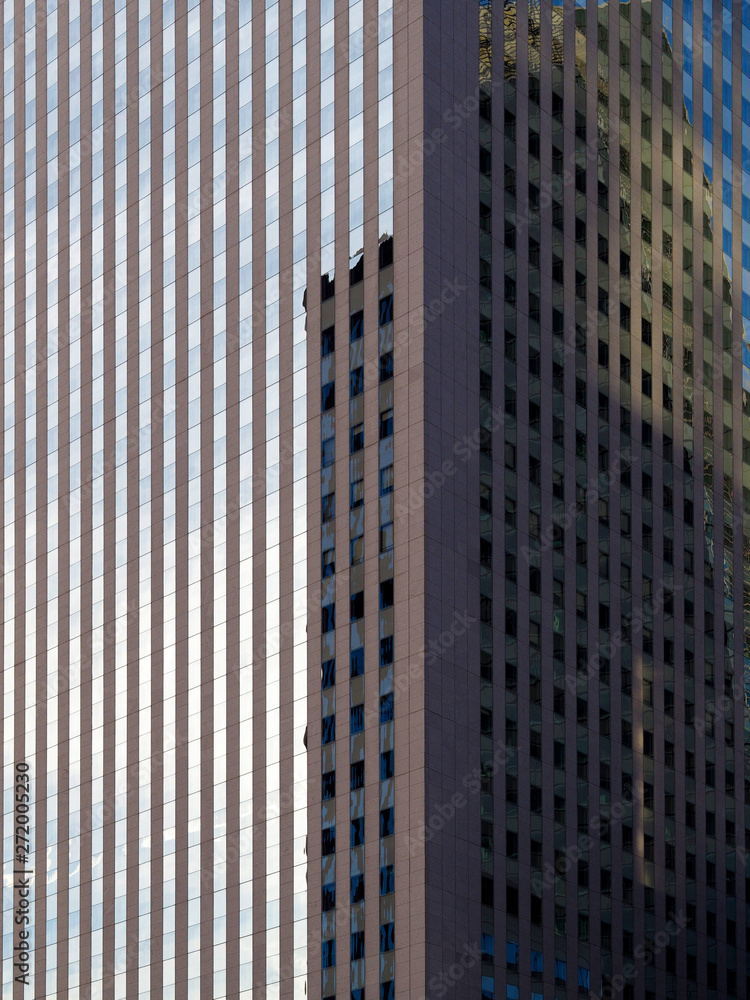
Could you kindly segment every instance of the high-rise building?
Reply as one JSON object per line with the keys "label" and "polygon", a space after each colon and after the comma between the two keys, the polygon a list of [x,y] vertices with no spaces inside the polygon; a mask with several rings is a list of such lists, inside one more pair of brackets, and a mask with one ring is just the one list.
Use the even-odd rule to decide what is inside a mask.
{"label": "high-rise building", "polygon": [[568,1000],[720,1000],[750,997],[750,10],[748,0],[610,0],[45,0],[1,0],[3,32],[3,582],[3,997],[288,1000]]}

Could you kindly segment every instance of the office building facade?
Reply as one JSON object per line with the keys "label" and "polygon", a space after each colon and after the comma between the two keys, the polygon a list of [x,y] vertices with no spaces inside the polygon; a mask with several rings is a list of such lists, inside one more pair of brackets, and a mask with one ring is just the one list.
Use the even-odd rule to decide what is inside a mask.
{"label": "office building facade", "polygon": [[743,3],[408,2],[388,0],[2,0],[3,24],[3,996],[391,1000],[442,996],[550,1000],[574,995],[639,1000],[747,997],[750,711],[750,347],[750,6]]}

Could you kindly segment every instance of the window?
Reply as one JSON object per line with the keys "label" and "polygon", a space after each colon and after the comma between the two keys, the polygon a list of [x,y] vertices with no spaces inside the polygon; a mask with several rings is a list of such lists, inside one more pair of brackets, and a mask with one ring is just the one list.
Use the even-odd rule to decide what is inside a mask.
{"label": "window", "polygon": [[334,408],[335,404],[335,382],[332,381],[322,386],[321,395],[321,411],[326,412]]}
{"label": "window", "polygon": [[393,377],[394,370],[393,357],[393,352],[388,352],[382,355],[379,360],[379,381],[382,383]]}
{"label": "window", "polygon": [[322,744],[324,745],[332,742],[335,738],[335,715],[330,715],[323,718],[322,723]]}
{"label": "window", "polygon": [[393,295],[391,294],[381,299],[379,305],[379,325],[381,327],[393,322]]}
{"label": "window", "polygon": [[382,553],[390,551],[393,549],[393,522],[387,522],[380,527],[380,552]]}
{"label": "window", "polygon": [[393,751],[389,750],[380,754],[380,780],[382,781],[392,778],[394,774],[394,762]]}
{"label": "window", "polygon": [[394,950],[394,922],[389,922],[380,926],[380,952],[385,953]]}
{"label": "window", "polygon": [[350,372],[350,398],[354,398],[364,391],[364,367],[358,367]]}
{"label": "window", "polygon": [[389,865],[380,868],[380,895],[386,895],[394,892],[394,869],[393,865]]}
{"label": "window", "polygon": [[380,724],[387,723],[393,721],[394,715],[394,697],[392,692],[380,697]]}
{"label": "window", "polygon": [[335,882],[322,886],[322,909],[324,913],[335,908]]}
{"label": "window", "polygon": [[384,809],[380,811],[380,832],[379,834],[381,838],[386,837],[393,836],[395,827],[394,820],[394,811],[393,807]]}
{"label": "window", "polygon": [[335,460],[335,437],[331,437],[321,442],[321,464],[324,468],[333,464]]}
{"label": "window", "polygon": [[331,686],[335,683],[335,659],[330,659],[323,662],[321,668],[321,687],[325,689]]}
{"label": "window", "polygon": [[335,797],[335,770],[322,774],[322,798],[325,800],[330,799]]}
{"label": "window", "polygon": [[359,590],[356,594],[352,594],[349,600],[349,621],[353,622],[365,617],[365,594],[364,590]]}
{"label": "window", "polygon": [[364,648],[361,647],[350,651],[350,676],[353,677],[359,676],[364,673]]}
{"label": "window", "polygon": [[393,419],[394,413],[393,409],[388,409],[380,414],[379,435],[379,439],[382,440],[393,434]]}
{"label": "window", "polygon": [[358,479],[350,484],[350,509],[356,509],[364,504],[364,479]]}
{"label": "window", "polygon": [[324,579],[335,574],[335,549],[330,549],[322,553],[322,578]]}
{"label": "window", "polygon": [[353,342],[359,339],[363,336],[363,311],[358,311],[350,316],[350,342]]}
{"label": "window", "polygon": [[322,842],[322,855],[325,856],[335,853],[335,827],[331,827],[322,830],[321,834]]}
{"label": "window", "polygon": [[350,846],[353,848],[362,845],[364,842],[364,817],[360,817],[351,821]]}
{"label": "window", "polygon": [[334,351],[335,343],[335,331],[334,327],[330,327],[322,331],[321,338],[321,352],[322,356],[326,356]]}
{"label": "window", "polygon": [[335,493],[331,493],[322,497],[322,522],[326,522],[332,519],[335,515]]}
{"label": "window", "polygon": [[[364,931],[358,931],[351,934],[351,959],[352,961],[364,958]],[[352,903],[355,903],[354,894],[354,888],[352,888]],[[352,879],[352,884],[354,884],[354,879]]]}
{"label": "window", "polygon": [[350,454],[356,453],[362,450],[364,446],[364,427],[362,423],[350,427]]}
{"label": "window", "polygon": [[379,493],[381,497],[392,492],[394,487],[394,472],[393,465],[390,465],[380,470],[379,477]]}
{"label": "window", "polygon": [[358,761],[350,765],[350,790],[356,790],[364,786],[364,761]]}
{"label": "window", "polygon": [[350,733],[355,734],[364,730],[364,705],[360,704],[350,708]]}
{"label": "window", "polygon": [[380,611],[393,606],[394,602],[394,579],[390,579],[381,582],[379,586],[380,598]]}
{"label": "window", "polygon": [[322,607],[322,630],[324,633],[332,631],[335,629],[335,604],[333,604]]}

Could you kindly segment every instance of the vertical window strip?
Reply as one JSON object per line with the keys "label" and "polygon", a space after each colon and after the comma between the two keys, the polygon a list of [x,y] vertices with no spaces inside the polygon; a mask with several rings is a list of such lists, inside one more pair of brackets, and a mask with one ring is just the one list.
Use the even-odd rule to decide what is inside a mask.
{"label": "vertical window strip", "polygon": [[378,172],[379,194],[379,231],[381,239],[393,233],[394,177],[393,148],[393,0],[378,0],[379,25],[378,30],[378,119],[379,151]]}
{"label": "vertical window strip", "polygon": [[265,404],[266,494],[265,498],[266,612],[266,675],[265,750],[266,803],[265,839],[266,935],[265,978],[267,1000],[278,1000],[280,989],[280,855],[281,833],[280,808],[280,644],[280,435],[279,364],[280,342],[279,314],[280,300],[279,271],[279,133],[280,129],[279,108],[279,2],[266,4],[265,19],[266,58],[265,63],[265,254],[265,346]]}
{"label": "vertical window strip", "polygon": [[127,366],[128,330],[127,299],[127,54],[127,10],[121,2],[115,16],[115,50],[122,56],[115,64],[115,280],[116,293],[115,312],[115,573],[114,698],[115,717],[114,834],[114,905],[115,909],[114,954],[104,956],[103,980],[114,976],[116,990],[123,989],[125,972],[127,889],[127,744],[128,664],[127,631],[128,460],[127,451],[128,425],[128,389]]}
{"label": "vertical window strip", "polygon": [[226,407],[227,389],[226,356],[227,337],[226,300],[226,165],[226,0],[213,0],[213,119],[214,141],[213,164],[213,290],[214,346],[213,369],[213,441],[214,523],[213,541],[214,587],[213,618],[213,682],[214,686],[213,725],[214,756],[213,763],[214,784],[213,849],[213,997],[226,998],[227,943],[226,938],[226,866],[227,844],[226,760],[227,580],[226,564],[227,506],[227,411]]}
{"label": "vertical window strip", "polygon": [[[139,354],[138,436],[139,450],[138,490],[139,532],[138,610],[139,620],[138,661],[138,747],[138,940],[137,979],[139,996],[148,993],[151,985],[151,848],[151,769],[148,765],[151,749],[151,458],[152,433],[151,368],[152,358],[151,323],[151,91],[144,93],[139,89],[138,112],[139,136],[138,282],[139,292],[138,320]],[[150,18],[151,0],[139,0],[139,47],[138,66],[139,80],[151,78]]]}
{"label": "vertical window strip", "polygon": [[293,262],[293,333],[294,349],[293,398],[293,606],[294,621],[293,642],[293,917],[293,993],[295,1000],[302,1000],[307,994],[307,841],[308,825],[307,802],[307,682],[308,660],[307,635],[307,358],[307,317],[305,307],[305,295],[307,284],[307,214],[304,208],[307,200],[307,70],[306,0],[293,0],[293,20],[297,26],[296,41],[292,49],[293,199],[292,238]]}
{"label": "vertical window strip", "polygon": [[[17,427],[19,442],[23,442],[25,462],[25,559],[24,636],[25,688],[24,756],[33,775],[37,775],[37,797],[40,789],[46,801],[46,829],[39,830],[37,808],[30,810],[32,851],[29,857],[29,867],[46,875],[32,880],[30,902],[33,911],[38,893],[43,896],[47,920],[56,918],[57,851],[47,851],[47,834],[56,828],[57,812],[57,753],[56,720],[57,698],[53,698],[48,714],[47,732],[37,734],[36,583],[36,429],[37,345],[36,318],[36,256],[37,234],[36,203],[37,188],[36,137],[36,43],[35,4],[33,0],[24,8],[25,28],[24,56],[25,61],[24,109],[25,203],[24,277],[25,281],[25,361],[18,372],[19,390],[24,393],[25,435]],[[43,782],[36,766],[37,745],[47,744],[47,767]],[[36,956],[30,956],[30,982],[36,982]],[[48,976],[44,988],[57,985],[53,975],[52,981]],[[55,935],[47,935],[47,945],[51,936],[56,946]]]}
{"label": "vertical window strip", "polygon": [[239,582],[239,765],[240,769],[239,782],[239,988],[243,995],[252,988],[253,949],[252,942],[252,909],[253,869],[252,834],[253,802],[252,790],[253,692],[252,675],[253,651],[252,610],[253,606],[252,562],[253,468],[252,425],[252,313],[253,305],[252,282],[252,208],[253,204],[252,181],[253,162],[252,153],[252,0],[240,0],[238,13],[239,103],[239,308],[239,487],[240,501],[239,524],[240,565]]}
{"label": "vertical window strip", "polygon": [[103,0],[92,5],[92,137],[91,141],[92,209],[92,258],[91,265],[92,287],[92,473],[91,496],[92,553],[91,720],[92,743],[91,760],[91,964],[92,998],[101,995],[103,940],[102,912],[104,891],[103,869],[104,783],[104,653],[106,638],[104,619],[104,489],[105,477],[104,430],[104,364],[105,342],[104,329],[105,293],[104,263],[104,151]]}
{"label": "vertical window strip", "polygon": [[188,479],[188,693],[188,934],[189,950],[187,971],[188,997],[199,997],[201,961],[200,951],[201,855],[202,818],[201,813],[201,626],[201,573],[202,557],[201,504],[203,460],[201,452],[201,367],[202,361],[201,334],[201,110],[201,33],[201,13],[199,0],[191,0],[187,21],[187,97],[189,109],[187,127],[188,149],[187,253],[188,265]]}
{"label": "vertical window strip", "polygon": [[163,719],[162,820],[162,979],[164,998],[175,998],[176,878],[176,776],[178,739],[176,717],[176,457],[176,202],[175,125],[176,112],[175,43],[175,0],[164,0],[162,8],[162,72],[163,76],[162,137],[162,195],[163,331],[162,336],[163,374],[163,553],[163,653],[162,706]]}
{"label": "vertical window strip", "polygon": [[[321,295],[324,304],[334,293],[335,246],[335,28],[333,0],[320,0],[320,246]],[[336,803],[333,797],[322,804],[321,821],[323,847],[322,868],[322,885],[329,909],[321,915],[322,960],[321,985],[323,998],[335,996],[336,990]],[[324,459],[329,468],[323,469],[321,481],[330,484],[325,487],[330,503],[335,504],[335,416],[332,410],[321,417],[321,436],[330,452]],[[335,772],[335,693],[322,691],[324,739],[328,743],[323,748],[323,772]],[[321,650],[326,659],[335,659],[336,649],[335,620],[335,575],[322,590],[323,611],[327,621],[327,633],[322,636]],[[322,360],[322,370],[334,375],[335,353]],[[335,518],[328,528],[335,538]]]}

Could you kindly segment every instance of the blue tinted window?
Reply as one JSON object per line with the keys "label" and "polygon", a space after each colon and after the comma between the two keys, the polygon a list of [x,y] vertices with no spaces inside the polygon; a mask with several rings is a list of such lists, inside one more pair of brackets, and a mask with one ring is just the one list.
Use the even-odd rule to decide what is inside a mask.
{"label": "blue tinted window", "polygon": [[380,926],[380,952],[385,953],[394,950],[394,922],[390,922]]}
{"label": "blue tinted window", "polygon": [[380,697],[380,723],[382,724],[393,721],[394,715],[394,705],[393,692]]}
{"label": "blue tinted window", "polygon": [[380,811],[380,838],[391,836],[394,834],[394,809],[392,807]]}
{"label": "blue tinted window", "polygon": [[358,931],[351,934],[351,960],[356,960],[364,958],[364,931]]}
{"label": "blue tinted window", "polygon": [[385,895],[394,892],[394,869],[393,865],[385,866],[380,868],[380,894]]}
{"label": "blue tinted window", "polygon": [[330,659],[323,662],[321,669],[321,685],[323,689],[327,688],[335,684],[335,659]]}
{"label": "blue tinted window", "polygon": [[353,734],[363,731],[364,727],[364,705],[358,705],[350,708],[350,732]]}
{"label": "blue tinted window", "polygon": [[380,781],[392,778],[394,773],[393,760],[393,751],[389,750],[380,754]]}
{"label": "blue tinted window", "polygon": [[322,968],[328,968],[336,965],[335,948],[335,940],[331,940],[329,941],[323,941],[321,946]]}
{"label": "blue tinted window", "polygon": [[365,897],[365,891],[364,876],[360,874],[351,877],[351,905],[362,901]]}
{"label": "blue tinted window", "polygon": [[364,648],[361,647],[350,652],[350,676],[353,677],[359,676],[364,673]]}
{"label": "blue tinted window", "polygon": [[380,640],[380,667],[393,663],[393,653],[394,647],[393,636],[388,636]]}
{"label": "blue tinted window", "polygon": [[324,828],[321,833],[322,849],[323,856],[327,856],[334,853],[336,848],[335,827]]}
{"label": "blue tinted window", "polygon": [[323,718],[322,723],[322,744],[327,744],[331,742],[335,739],[335,716],[333,714]]}
{"label": "blue tinted window", "polygon": [[364,843],[364,817],[360,817],[351,821],[350,846],[353,848]]}

